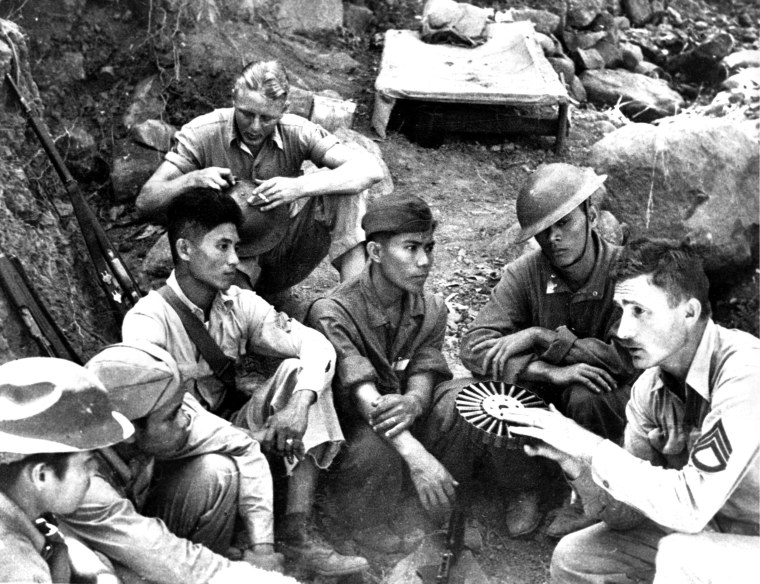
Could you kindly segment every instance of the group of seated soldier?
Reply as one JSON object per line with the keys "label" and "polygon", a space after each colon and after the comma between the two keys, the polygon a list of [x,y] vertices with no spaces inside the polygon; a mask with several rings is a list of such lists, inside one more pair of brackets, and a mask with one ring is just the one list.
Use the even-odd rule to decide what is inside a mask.
{"label": "group of seated soldier", "polygon": [[[365,557],[339,553],[321,534],[313,517],[318,484],[324,484],[326,503],[360,546],[388,553],[408,551],[426,528],[439,529],[455,499],[470,487],[476,461],[485,464],[505,499],[505,525],[511,537],[529,537],[541,522],[539,494],[555,460],[573,493],[546,531],[561,540],[552,558],[552,582],[693,582],[696,573],[712,582],[736,582],[751,570],[758,544],[760,341],[749,334],[724,328],[712,322],[706,275],[693,251],[674,242],[641,240],[621,249],[599,237],[596,197],[605,179],[589,169],[559,163],[541,166],[524,184],[516,200],[520,243],[535,237],[538,246],[507,266],[500,282],[461,340],[461,360],[475,377],[525,386],[549,404],[547,409],[516,409],[506,412],[514,433],[534,439],[522,450],[493,448],[471,441],[453,406],[458,389],[443,353],[448,313],[442,299],[424,288],[432,269],[437,222],[428,204],[415,195],[389,195],[366,205],[364,190],[381,175],[371,157],[353,152],[316,125],[287,113],[288,78],[276,62],[248,65],[233,86],[233,106],[190,121],[137,201],[143,213],[164,213],[175,267],[164,287],[145,296],[125,315],[121,343],[104,348],[83,367],[50,358],[26,358],[0,366],[0,581],[201,582],[294,582],[283,573],[296,567],[328,578],[356,574],[370,567]],[[271,252],[242,257],[257,244],[239,237],[244,210],[227,192],[241,176],[258,182],[252,203],[264,202],[263,213],[288,204],[288,233]],[[302,323],[277,310],[263,297],[299,282],[328,252],[342,283],[312,304]],[[277,359],[265,378],[246,374],[250,355]],[[285,473],[284,508],[275,514],[273,471]],[[298,176],[305,158],[328,170]]]}

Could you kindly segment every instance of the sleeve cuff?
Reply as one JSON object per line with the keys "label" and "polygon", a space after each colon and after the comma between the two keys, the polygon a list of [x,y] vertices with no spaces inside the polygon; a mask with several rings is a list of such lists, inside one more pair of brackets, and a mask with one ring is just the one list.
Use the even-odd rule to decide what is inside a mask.
{"label": "sleeve cuff", "polygon": [[540,360],[555,365],[561,363],[577,339],[576,335],[570,331],[567,327],[563,325],[556,330],[557,335],[544,353],[539,356]]}
{"label": "sleeve cuff", "polygon": [[184,175],[192,171],[197,170],[197,167],[191,162],[174,151],[170,151],[165,154],[164,160],[171,163],[177,167]]}
{"label": "sleeve cuff", "polygon": [[348,355],[338,360],[337,374],[341,384],[346,387],[352,387],[361,383],[368,382],[377,382],[377,374],[369,359],[361,355]]}
{"label": "sleeve cuff", "polygon": [[316,159],[319,160],[319,166],[323,163],[324,158],[330,148],[340,143],[338,139],[333,134],[328,134],[319,140],[319,142],[315,145],[313,154]]}

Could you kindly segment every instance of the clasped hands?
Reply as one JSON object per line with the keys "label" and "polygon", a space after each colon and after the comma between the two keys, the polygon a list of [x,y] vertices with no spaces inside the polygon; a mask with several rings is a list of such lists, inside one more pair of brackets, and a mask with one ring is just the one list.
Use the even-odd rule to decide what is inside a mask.
{"label": "clasped hands", "polygon": [[369,423],[373,430],[388,439],[392,439],[411,427],[416,419],[422,414],[422,407],[416,399],[408,395],[388,394],[379,397],[371,403],[372,409],[369,414]]}

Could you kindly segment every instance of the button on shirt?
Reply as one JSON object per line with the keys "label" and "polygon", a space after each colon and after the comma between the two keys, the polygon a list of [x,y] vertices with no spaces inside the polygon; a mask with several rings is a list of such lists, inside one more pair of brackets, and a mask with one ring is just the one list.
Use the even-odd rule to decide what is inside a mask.
{"label": "button on shirt", "polygon": [[477,374],[485,374],[482,365],[487,349],[472,350],[481,340],[499,338],[536,325],[555,332],[555,336],[548,348],[541,354],[524,354],[511,358],[507,364],[507,375],[512,383],[532,360],[538,359],[554,365],[589,364],[606,370],[620,382],[629,381],[634,372],[627,354],[613,336],[619,322],[619,313],[613,302],[614,285],[608,276],[611,263],[617,258],[622,248],[607,243],[593,230],[592,239],[597,251],[596,262],[587,282],[579,289],[573,292],[539,250],[528,253],[509,264],[487,303],[478,314],[462,341],[461,357],[465,366]]}
{"label": "button on shirt", "polygon": [[406,389],[405,380],[415,374],[430,372],[435,373],[436,383],[452,377],[442,351],[446,327],[446,309],[442,299],[429,293],[419,294],[405,293],[398,327],[394,328],[370,278],[372,264],[368,264],[361,275],[341,285],[325,298],[315,301],[307,316],[309,324],[323,333],[335,347],[338,359],[333,387],[341,420],[348,419],[356,421],[360,419],[353,403],[352,390],[361,383],[374,382],[379,394],[404,393]]}
{"label": "button on shirt", "polygon": [[668,388],[668,379],[658,367],[646,370],[634,385],[626,414],[628,422],[625,439],[625,451],[608,441],[602,442],[592,458],[592,473],[594,481],[608,490],[613,497],[634,507],[664,527],[686,533],[698,532],[708,526],[722,532],[750,535],[760,535],[760,340],[744,332],[724,328],[709,320],[685,381],[685,400]]}

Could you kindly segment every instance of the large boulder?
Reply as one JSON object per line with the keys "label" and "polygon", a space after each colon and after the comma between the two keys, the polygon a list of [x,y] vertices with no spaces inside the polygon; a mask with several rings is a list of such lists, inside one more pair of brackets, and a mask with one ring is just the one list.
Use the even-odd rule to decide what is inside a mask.
{"label": "large boulder", "polygon": [[589,162],[596,172],[607,174],[608,206],[617,216],[627,217],[635,236],[684,238],[706,247],[706,267],[713,271],[750,265],[757,251],[759,174],[760,168],[758,149],[760,145],[758,121],[739,121],[680,115],[658,125],[630,124],[608,135],[592,147]]}
{"label": "large boulder", "polygon": [[605,8],[605,0],[568,0],[566,17],[568,25],[577,28],[583,28],[591,24],[595,19]]}
{"label": "large boulder", "polygon": [[278,27],[282,30],[301,32],[313,32],[337,29],[343,25],[344,19],[343,4],[341,0],[280,0],[277,16]]}
{"label": "large boulder", "polygon": [[115,202],[122,203],[133,201],[137,196],[139,191],[163,160],[164,154],[157,150],[141,146],[130,139],[117,140],[114,149],[111,177]]}
{"label": "large boulder", "polygon": [[681,95],[671,89],[664,80],[657,79],[620,69],[615,70],[587,70],[580,77],[590,101],[596,104],[613,107],[619,103],[621,111],[628,117],[638,122],[650,122],[656,119],[676,114],[678,110],[683,108],[685,103]]}

